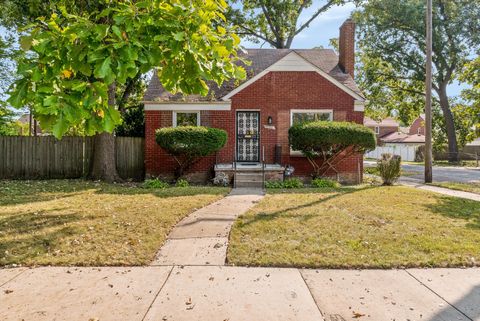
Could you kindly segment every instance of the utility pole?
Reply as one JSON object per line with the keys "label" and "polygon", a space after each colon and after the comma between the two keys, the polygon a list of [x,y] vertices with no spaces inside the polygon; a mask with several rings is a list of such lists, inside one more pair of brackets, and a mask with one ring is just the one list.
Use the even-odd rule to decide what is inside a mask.
{"label": "utility pole", "polygon": [[433,35],[432,28],[433,30],[432,15],[432,0],[427,0],[426,25],[426,55],[427,59],[426,66],[426,93],[425,116],[425,170],[424,174],[425,176],[425,183],[431,183],[433,179],[432,170],[432,65]]}

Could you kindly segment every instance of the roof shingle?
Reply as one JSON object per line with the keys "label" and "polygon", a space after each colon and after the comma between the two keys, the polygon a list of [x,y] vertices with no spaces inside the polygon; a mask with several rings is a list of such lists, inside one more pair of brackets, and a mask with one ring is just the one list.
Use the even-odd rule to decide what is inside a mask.
{"label": "roof shingle", "polygon": [[[329,75],[342,84],[357,94],[363,97],[361,92],[350,75],[343,72],[338,65],[338,56],[333,50],[329,49],[248,49],[244,52],[239,53],[239,56],[252,63],[248,66],[241,62],[238,63],[246,69],[247,76],[244,81],[249,80],[283,58],[291,52],[295,52],[313,65]],[[238,86],[239,84],[232,80],[225,82],[220,86],[212,82],[206,82],[210,89],[208,96],[194,95],[173,94],[166,91],[161,84],[155,73],[151,79],[144,97],[144,101],[154,102],[169,101],[185,101],[189,102],[208,101],[218,101]]]}

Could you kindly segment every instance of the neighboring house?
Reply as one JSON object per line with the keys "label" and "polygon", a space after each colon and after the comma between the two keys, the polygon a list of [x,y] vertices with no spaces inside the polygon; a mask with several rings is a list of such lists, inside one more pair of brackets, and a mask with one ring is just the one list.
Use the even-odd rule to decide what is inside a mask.
{"label": "neighboring house", "polygon": [[413,121],[409,128],[400,127],[398,122],[392,118],[387,118],[379,122],[373,120],[366,117],[364,125],[377,131],[381,133],[377,135],[378,146],[375,150],[364,155],[369,158],[380,158],[382,153],[393,153],[401,156],[403,160],[410,161],[415,161],[418,148],[425,144],[425,138],[424,115],[421,115]]}
{"label": "neighboring house", "polygon": [[364,121],[364,125],[374,131],[377,137],[377,141],[380,142],[381,137],[383,137],[392,133],[395,133],[399,131],[399,123],[394,119],[390,117],[384,119],[380,121],[376,121],[370,118],[366,117],[365,117]]}
{"label": "neighboring house", "polygon": [[413,135],[418,135],[425,136],[425,114],[422,114],[414,120],[411,125],[409,129],[408,134]]}
{"label": "neighboring house", "polygon": [[[153,75],[144,98],[146,130],[145,161],[147,176],[171,177],[176,164],[176,160],[159,147],[155,141],[155,130],[162,127],[189,125],[200,125],[221,128],[228,132],[228,140],[226,146],[215,155],[201,159],[188,174],[190,180],[204,180],[214,168],[216,172],[237,173],[238,177],[249,170],[253,181],[255,171],[262,171],[264,163],[267,177],[283,178],[284,169],[288,165],[293,166],[295,176],[308,177],[312,171],[311,165],[301,154],[290,149],[288,139],[288,131],[292,124],[301,121],[328,120],[353,122],[363,124],[365,99],[353,79],[355,59],[355,23],[348,19],[340,29],[339,57],[333,50],[325,49],[250,49],[242,56],[252,63],[245,67],[247,71],[247,78],[243,83],[236,85],[234,81],[227,82],[220,87],[210,83],[210,93],[207,97],[174,95],[164,90],[157,77]],[[360,182],[363,173],[362,155],[354,155],[343,161],[337,168],[338,174],[333,171],[329,174],[347,182]]]}

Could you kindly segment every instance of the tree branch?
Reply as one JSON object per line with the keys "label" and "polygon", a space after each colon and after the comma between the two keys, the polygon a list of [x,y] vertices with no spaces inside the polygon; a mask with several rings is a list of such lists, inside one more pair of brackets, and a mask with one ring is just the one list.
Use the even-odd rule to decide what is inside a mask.
{"label": "tree branch", "polygon": [[315,19],[323,12],[329,9],[335,2],[335,0],[329,0],[325,5],[321,7],[311,16],[309,20],[308,20],[303,24],[295,31],[294,35],[296,35],[303,31],[304,29],[308,27],[311,22]]}

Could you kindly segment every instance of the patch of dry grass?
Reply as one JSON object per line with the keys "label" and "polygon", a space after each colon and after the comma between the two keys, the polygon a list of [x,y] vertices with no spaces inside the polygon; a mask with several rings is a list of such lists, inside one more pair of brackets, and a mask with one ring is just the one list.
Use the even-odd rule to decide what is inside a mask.
{"label": "patch of dry grass", "polygon": [[335,190],[307,190],[270,194],[255,207],[236,222],[231,233],[228,254],[228,262],[237,265],[339,268],[374,268],[472,266],[480,264],[480,202],[454,198],[401,186],[383,187],[344,188]]}
{"label": "patch of dry grass", "polygon": [[79,180],[54,180],[50,181],[0,181],[0,265],[79,265],[83,266],[114,265],[143,265],[149,263],[163,243],[172,227],[181,219],[193,211],[221,198],[229,191],[225,188],[200,187],[172,188],[160,190],[144,189],[136,185],[105,184]]}

